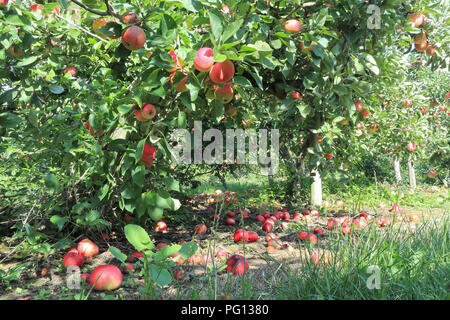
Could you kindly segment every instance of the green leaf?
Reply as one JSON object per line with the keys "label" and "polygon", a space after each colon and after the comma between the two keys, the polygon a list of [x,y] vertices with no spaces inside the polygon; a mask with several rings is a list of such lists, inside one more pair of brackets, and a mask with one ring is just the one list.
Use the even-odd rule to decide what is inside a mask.
{"label": "green leaf", "polygon": [[149,215],[152,220],[157,221],[161,220],[162,216],[163,216],[164,210],[160,208],[156,207],[151,208],[150,206],[147,210]]}
{"label": "green leaf", "polygon": [[212,100],[211,104],[212,108],[212,112],[213,116],[216,120],[218,122],[220,121],[224,114],[224,106],[220,101],[216,100]]}
{"label": "green leaf", "polygon": [[141,187],[145,186],[144,185],[145,179],[145,167],[142,165],[135,167],[132,171],[132,179],[135,184]]}
{"label": "green leaf", "polygon": [[17,126],[22,123],[22,118],[12,113],[8,112],[5,112],[0,114],[0,127],[7,128],[13,128]]}
{"label": "green leaf", "polygon": [[191,256],[197,252],[198,248],[197,244],[195,243],[196,242],[190,241],[182,244],[180,249],[178,252],[181,257],[186,260],[190,258]]}
{"label": "green leaf", "polygon": [[51,87],[49,88],[51,92],[58,95],[63,93],[66,90],[62,87],[57,85],[51,85],[53,86],[49,86]]}
{"label": "green leaf", "polygon": [[156,206],[163,209],[170,209],[173,207],[173,203],[172,199],[167,191],[163,190],[159,190],[156,195]]}
{"label": "green leaf", "polygon": [[162,265],[158,265],[152,264],[149,267],[150,278],[157,284],[160,286],[164,286],[170,284],[172,280],[172,278],[170,274],[167,269],[165,269]]}
{"label": "green leaf", "polygon": [[61,231],[66,223],[69,219],[66,217],[62,217],[58,215],[53,215],[50,219],[51,222],[57,226],[59,231]]}
{"label": "green leaf", "polygon": [[133,246],[137,251],[142,251],[146,249],[151,250],[154,246],[154,245],[149,236],[147,232],[141,227],[137,225],[133,224],[127,224],[124,229],[125,235],[127,239]]}
{"label": "green leaf", "polygon": [[38,58],[38,56],[31,56],[29,57],[28,57],[22,60],[18,63],[17,62],[17,66],[21,67],[22,66],[26,66],[31,64],[35,62]]}
{"label": "green leaf", "polygon": [[181,245],[175,244],[176,245],[165,246],[158,250],[154,256],[154,260],[157,261],[161,261],[171,256],[177,252],[181,249]]}
{"label": "green leaf", "polygon": [[26,26],[31,25],[31,23],[29,19],[25,16],[13,15],[8,14],[7,16],[6,14],[6,20],[5,18],[6,25],[11,24],[9,25],[22,26]]}
{"label": "green leaf", "polygon": [[219,42],[222,36],[223,32],[223,28],[220,16],[220,13],[216,10],[212,10],[208,12],[209,14],[210,22],[211,26],[211,30],[213,34],[215,42]]}
{"label": "green leaf", "polygon": [[245,87],[252,87],[252,83],[245,77],[241,76],[237,76],[233,77],[233,82],[236,84],[238,84]]}
{"label": "green leaf", "polygon": [[171,177],[165,177],[164,179],[163,177],[163,182],[169,190],[177,191],[180,192],[180,186],[178,181]]}
{"label": "green leaf", "polygon": [[146,140],[147,139],[143,139],[141,140],[140,140],[136,148],[135,157],[135,161],[136,165],[141,159],[143,154],[144,147]]}
{"label": "green leaf", "polygon": [[179,111],[178,114],[177,122],[178,128],[182,129],[186,129],[187,124],[186,121],[186,113],[182,111]]}
{"label": "green leaf", "polygon": [[128,256],[121,252],[121,250],[113,246],[111,246],[110,245],[109,250],[113,256],[123,263],[125,263]]}
{"label": "green leaf", "polygon": [[228,25],[225,29],[222,36],[222,41],[225,42],[234,35],[236,34],[241,27],[243,23],[243,20],[241,19],[236,21],[235,21]]}
{"label": "green leaf", "polygon": [[13,101],[16,97],[18,93],[18,90],[14,89],[10,89],[3,92],[0,96],[0,104],[7,103]]}
{"label": "green leaf", "polygon": [[44,179],[45,185],[51,194],[59,190],[60,189],[60,185],[55,175],[53,174],[48,174]]}
{"label": "green leaf", "polygon": [[182,0],[183,6],[189,11],[193,12],[197,12],[203,8],[202,4],[199,1],[195,0]]}
{"label": "green leaf", "polygon": [[130,104],[128,105],[120,105],[118,108],[118,112],[122,115],[127,114],[133,107],[134,106]]}

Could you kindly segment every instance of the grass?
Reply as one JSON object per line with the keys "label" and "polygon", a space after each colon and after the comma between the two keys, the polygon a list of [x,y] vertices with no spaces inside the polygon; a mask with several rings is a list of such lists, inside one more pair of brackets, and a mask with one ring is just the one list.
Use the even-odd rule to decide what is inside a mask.
{"label": "grass", "polygon": [[[328,265],[323,261],[316,266],[310,259],[305,259],[301,270],[294,271],[281,268],[286,277],[286,281],[280,281],[276,286],[279,299],[381,299],[392,300],[403,299],[450,299],[449,291],[450,285],[449,277],[450,271],[449,258],[449,216],[444,216],[441,221],[429,220],[417,225],[414,229],[404,228],[400,225],[393,225],[384,230],[380,231],[374,223],[368,231],[362,231],[358,237],[360,241],[355,242],[353,237],[344,236],[337,232],[332,233],[326,248],[332,255],[331,261]],[[379,273],[379,288],[374,287]]]}

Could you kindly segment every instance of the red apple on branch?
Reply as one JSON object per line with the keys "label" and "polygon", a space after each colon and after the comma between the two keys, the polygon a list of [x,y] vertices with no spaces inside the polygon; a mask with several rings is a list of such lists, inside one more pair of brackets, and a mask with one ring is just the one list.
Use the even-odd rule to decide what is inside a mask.
{"label": "red apple on branch", "polygon": [[122,43],[124,47],[131,51],[139,49],[143,47],[146,41],[146,35],[144,31],[139,27],[133,25],[124,30],[122,34]]}

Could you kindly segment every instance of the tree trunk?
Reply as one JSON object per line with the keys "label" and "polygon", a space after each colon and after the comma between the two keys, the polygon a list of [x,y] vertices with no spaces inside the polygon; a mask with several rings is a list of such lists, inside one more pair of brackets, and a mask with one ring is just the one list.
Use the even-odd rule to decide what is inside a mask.
{"label": "tree trunk", "polygon": [[322,183],[319,171],[317,169],[313,169],[311,172],[312,183],[311,184],[311,205],[316,206],[321,206],[322,204]]}
{"label": "tree trunk", "polygon": [[413,189],[417,188],[416,187],[416,178],[415,174],[414,161],[409,159],[408,164],[409,179],[410,187]]}
{"label": "tree trunk", "polygon": [[400,162],[398,157],[395,157],[394,160],[394,165],[395,177],[397,184],[401,182],[402,180],[401,172],[400,171]]}

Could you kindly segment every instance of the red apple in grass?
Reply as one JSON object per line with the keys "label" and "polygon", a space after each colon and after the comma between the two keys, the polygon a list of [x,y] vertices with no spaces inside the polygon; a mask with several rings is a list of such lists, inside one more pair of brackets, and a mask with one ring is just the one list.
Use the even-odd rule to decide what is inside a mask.
{"label": "red apple in grass", "polygon": [[284,27],[285,31],[289,33],[296,33],[300,32],[301,28],[301,24],[299,20],[295,19],[290,19],[285,22]]}
{"label": "red apple in grass", "polygon": [[302,214],[305,216],[310,214],[311,213],[310,210],[306,209],[302,211]]}
{"label": "red apple in grass", "polygon": [[196,226],[195,225],[194,232],[195,233],[199,235],[202,235],[206,233],[207,232],[207,228],[205,224],[201,224]]}
{"label": "red apple in grass", "polygon": [[133,25],[124,30],[122,34],[122,43],[124,47],[131,51],[139,49],[143,47],[146,41],[146,35],[144,31],[139,27]]}
{"label": "red apple in grass", "polygon": [[394,204],[391,209],[392,211],[397,212],[397,213],[401,211],[401,207],[399,205],[395,204]]}
{"label": "red apple in grass", "polygon": [[203,47],[198,50],[196,54],[196,58],[194,60],[194,65],[197,70],[201,72],[209,72],[214,64],[214,60],[213,49],[208,47]]}
{"label": "red apple in grass", "polygon": [[72,248],[66,253],[72,253],[79,254],[78,250],[76,248]]}
{"label": "red apple in grass", "polygon": [[128,215],[127,215],[123,217],[123,220],[127,223],[128,223],[134,218],[132,216]]}
{"label": "red apple in grass", "polygon": [[155,226],[154,231],[159,232],[167,232],[167,225],[166,223],[162,221],[158,221]]}
{"label": "red apple in grass", "polygon": [[275,235],[277,234],[272,233],[268,233],[265,237],[265,239],[268,243],[269,240],[276,240],[279,238]]}
{"label": "red apple in grass", "polygon": [[294,220],[299,220],[302,216],[302,214],[297,212],[297,213],[294,214],[292,218]]}
{"label": "red apple in grass", "polygon": [[444,105],[442,105],[438,108],[442,111],[446,111],[447,109],[448,108]]}
{"label": "red apple in grass", "polygon": [[189,274],[184,270],[180,270],[176,272],[175,276],[175,280],[182,281],[189,278]]}
{"label": "red apple in grass", "polygon": [[340,227],[341,223],[336,219],[334,218],[329,218],[327,222],[327,224],[328,228],[333,229]]}
{"label": "red apple in grass", "polygon": [[234,75],[235,71],[234,64],[230,60],[226,60],[223,62],[219,62],[214,64],[210,71],[209,76],[210,74],[210,78],[214,83],[219,84],[225,83],[232,79]]}
{"label": "red apple in grass", "polygon": [[77,73],[75,68],[73,67],[68,67],[64,70],[64,74],[65,73],[69,72],[72,76],[75,76],[76,74]]}
{"label": "red apple in grass", "polygon": [[122,273],[119,268],[114,265],[101,265],[93,270],[89,278],[89,282],[92,287],[96,290],[109,291],[114,290],[120,287],[123,278]]}
{"label": "red apple in grass", "polygon": [[325,154],[325,158],[328,159],[332,159],[334,156],[331,154]]}
{"label": "red apple in grass", "polygon": [[298,235],[301,240],[306,240],[308,237],[309,233],[305,232],[300,232],[299,235]]}
{"label": "red apple in grass", "polygon": [[131,263],[127,263],[127,264],[122,266],[122,271],[125,272],[136,270],[134,268],[134,265]]}
{"label": "red apple in grass", "polygon": [[63,259],[63,265],[66,267],[72,266],[76,266],[80,267],[83,265],[84,261],[84,259],[82,255],[74,252],[70,252],[66,254]]}
{"label": "red apple in grass", "polygon": [[173,261],[177,264],[183,264],[185,263],[185,259],[180,255],[179,254],[177,251],[176,253],[175,253],[171,256]]}
{"label": "red apple in grass", "polygon": [[258,235],[255,231],[249,231],[248,234],[248,238],[249,242],[255,242],[257,241],[259,236]]}
{"label": "red apple in grass", "polygon": [[84,239],[78,243],[77,249],[80,254],[87,259],[91,258],[99,253],[99,249],[97,245],[95,243],[88,239]]}
{"label": "red apple in grass", "polygon": [[352,225],[353,225],[361,229],[365,228],[367,225],[367,223],[365,219],[363,219],[355,218],[354,220],[353,218]]}
{"label": "red apple in grass", "polygon": [[318,240],[317,236],[315,234],[309,233],[306,237],[306,239],[305,240],[310,242],[311,243],[315,245],[316,243],[317,245]]}
{"label": "red apple in grass", "polygon": [[387,227],[385,226],[389,225],[389,222],[391,222],[387,219],[383,217],[380,217],[376,219],[376,224],[381,227]]}
{"label": "red apple in grass", "polygon": [[239,255],[232,255],[226,262],[227,267],[226,270],[227,272],[231,272],[235,275],[241,275],[247,273],[249,266],[247,261],[243,256]]}
{"label": "red apple in grass", "polygon": [[315,233],[313,234],[318,234],[323,235],[327,232],[317,227],[315,227],[313,231]]}
{"label": "red apple in grass", "polygon": [[290,220],[290,214],[287,212],[285,212],[282,216],[281,218],[284,220],[288,220],[286,221]]}
{"label": "red apple in grass", "polygon": [[316,250],[312,255],[312,260],[315,265],[317,265],[320,263],[327,265],[331,263],[331,257],[329,253],[323,250]]}
{"label": "red apple in grass", "polygon": [[344,225],[346,226],[342,226],[341,229],[342,234],[347,235],[345,234],[350,234],[352,229],[351,228],[349,225]]}
{"label": "red apple in grass", "polygon": [[220,259],[225,257],[228,256],[229,253],[224,249],[220,248],[216,253],[215,257],[219,258]]}
{"label": "red apple in grass", "polygon": [[266,220],[264,216],[260,214],[260,216],[259,214],[256,218],[257,221],[262,223]]}
{"label": "red apple in grass", "polygon": [[275,221],[273,219],[269,218],[270,219],[265,219],[267,220],[263,223],[262,228],[263,231],[270,232],[274,229],[273,228]]}
{"label": "red apple in grass", "polygon": [[232,211],[227,211],[226,214],[227,217],[232,218],[237,215],[236,214],[236,213]]}
{"label": "red apple in grass", "polygon": [[156,113],[156,109],[154,105],[150,104],[145,104],[142,109],[140,109],[136,110],[135,114],[135,118],[139,121],[144,122],[148,121],[155,117]]}
{"label": "red apple in grass", "polygon": [[231,218],[227,218],[225,221],[225,224],[230,226],[234,226],[236,223],[236,221],[235,220]]}
{"label": "red apple in grass", "polygon": [[337,206],[344,206],[344,201],[342,200],[337,200],[336,203]]}
{"label": "red apple in grass", "polygon": [[84,281],[89,282],[89,280],[90,274],[88,273],[84,273],[80,275],[81,280]]}
{"label": "red apple in grass", "polygon": [[242,229],[238,229],[234,234],[233,238],[236,243],[243,242],[248,242],[249,238],[248,232]]}
{"label": "red apple in grass", "polygon": [[373,218],[371,214],[367,213],[368,212],[361,211],[360,214],[360,218],[364,219],[368,221],[372,220],[372,218]]}
{"label": "red apple in grass", "polygon": [[431,171],[426,175],[430,178],[435,178],[436,173],[434,172],[436,171],[431,170],[433,171]]}

